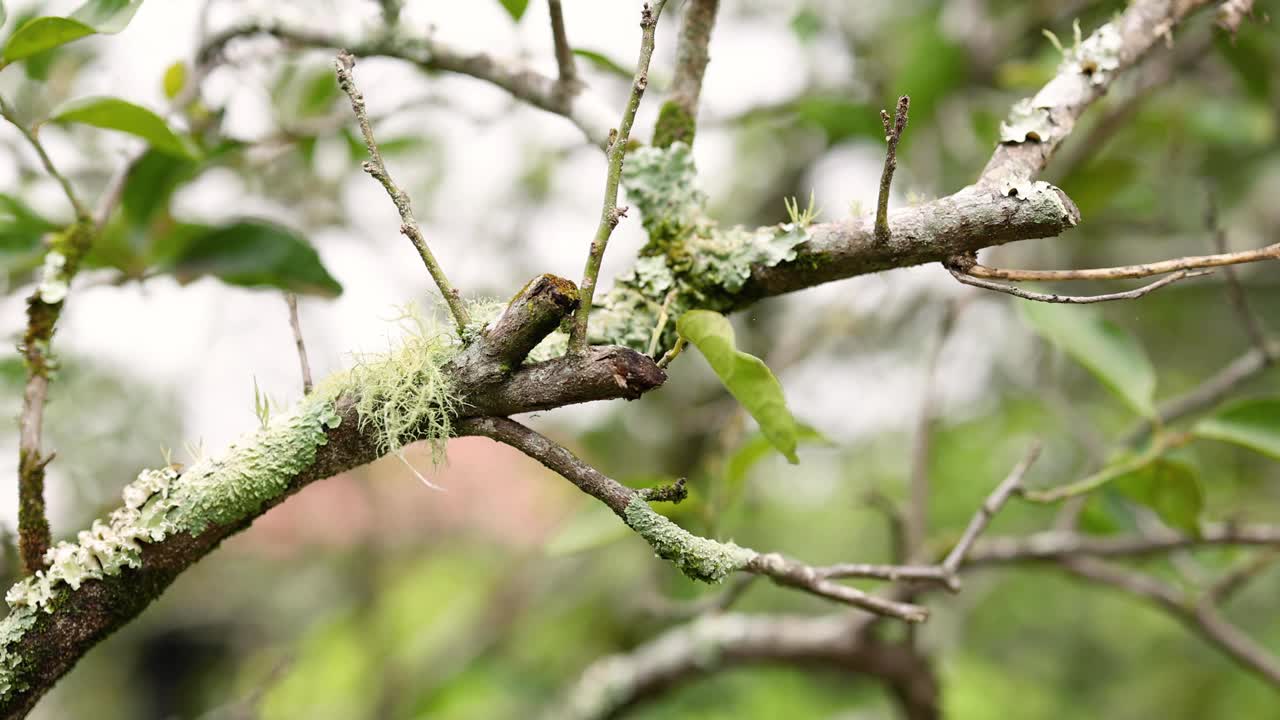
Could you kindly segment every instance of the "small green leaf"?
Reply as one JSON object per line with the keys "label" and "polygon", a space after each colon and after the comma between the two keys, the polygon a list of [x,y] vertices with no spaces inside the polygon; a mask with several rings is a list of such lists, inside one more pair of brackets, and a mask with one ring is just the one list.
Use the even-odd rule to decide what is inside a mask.
{"label": "small green leaf", "polygon": [[605,546],[625,537],[632,532],[628,526],[604,504],[592,502],[589,506],[574,514],[551,538],[544,547],[544,552],[551,556],[565,556]]}
{"label": "small green leaf", "polygon": [[198,164],[190,158],[172,155],[155,149],[148,149],[131,167],[125,180],[121,204],[125,216],[132,227],[145,228],[161,210],[167,210],[170,198],[182,184],[193,177],[199,168]]}
{"label": "small green leaf", "polygon": [[41,241],[45,234],[56,230],[58,226],[40,216],[15,196],[0,193],[0,271],[9,274],[26,272],[38,265],[43,254]]}
{"label": "small green leaf", "polygon": [[186,85],[187,73],[187,67],[184,61],[176,61],[167,68],[163,76],[162,86],[165,97],[169,100],[176,98]]}
{"label": "small green leaf", "polygon": [[4,3],[0,0],[0,25],[3,25],[7,18],[7,12]]}
{"label": "small green leaf", "polygon": [[529,0],[499,0],[502,5],[513,19],[518,22],[521,18],[527,9],[529,4]]}
{"label": "small green leaf", "polygon": [[118,98],[101,96],[94,96],[69,101],[55,110],[50,120],[60,122],[74,122],[127,133],[144,139],[155,149],[175,155],[188,157],[194,154],[189,144],[171,130],[164,120],[150,110]]}
{"label": "small green leaf", "polygon": [[630,80],[633,76],[633,70],[628,69],[603,53],[580,48],[576,48],[572,50],[573,54],[586,60],[600,70]]}
{"label": "small green leaf", "polygon": [[74,41],[95,33],[95,29],[78,21],[59,17],[38,17],[31,20],[16,29],[5,44],[2,57],[4,64],[8,64]]}
{"label": "small green leaf", "polygon": [[1280,397],[1265,397],[1247,400],[1234,404],[1200,421],[1194,426],[1193,431],[1198,436],[1233,443],[1280,460]]}
{"label": "small green leaf", "polygon": [[304,237],[291,229],[260,220],[244,220],[219,227],[187,226],[173,235],[157,254],[163,257],[162,266],[185,284],[203,275],[212,275],[231,285],[251,287],[275,287],[299,293],[332,296],[340,295],[342,288],[322,264],[317,253]]}
{"label": "small green leaf", "polygon": [[1024,302],[1018,304],[1024,317],[1037,333],[1060,348],[1085,367],[1140,414],[1147,417],[1154,417],[1154,395],[1156,380],[1154,369],[1143,349],[1134,337],[1090,308],[1073,307],[1034,302]]}
{"label": "small green leaf", "polygon": [[769,442],[793,464],[799,462],[796,453],[798,430],[797,423],[787,407],[781,385],[763,361],[756,357],[736,350],[734,331],[729,321],[722,314],[705,310],[693,310],[683,314],[676,324],[680,335],[697,347],[726,388],[755,419]]}
{"label": "small green leaf", "polygon": [[1189,463],[1167,457],[1163,457],[1135,471],[1116,478],[1113,482],[1116,489],[1134,501],[1151,509],[1169,526],[1193,534],[1198,532],[1200,516],[1204,506],[1204,493],[1196,468]]}
{"label": "small green leaf", "polygon": [[[97,33],[108,34],[118,33],[126,27],[143,0],[90,0],[67,17],[39,17],[31,19],[15,30],[5,45],[2,56],[3,64],[7,64]],[[3,22],[3,7],[0,5],[0,22]]]}
{"label": "small green leaf", "polygon": [[814,9],[806,8],[796,13],[791,19],[789,23],[792,32],[801,43],[808,44],[824,29],[824,23],[822,17]]}

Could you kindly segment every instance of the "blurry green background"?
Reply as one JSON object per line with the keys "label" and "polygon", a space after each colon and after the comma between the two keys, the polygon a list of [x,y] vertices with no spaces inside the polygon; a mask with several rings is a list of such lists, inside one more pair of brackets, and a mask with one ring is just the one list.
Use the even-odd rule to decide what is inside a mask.
{"label": "blurry green background", "polygon": [[[447,467],[434,469],[422,448],[311,486],[186,574],[143,616],[90,653],[38,708],[38,718],[527,718],[553,704],[592,660],[639,645],[675,623],[649,612],[656,597],[683,599],[714,591],[686,580],[561,479],[487,439],[453,441]],[[348,107],[332,82],[329,51],[283,51],[269,40],[237,43],[178,125],[197,130],[207,160],[187,166],[160,158],[128,184],[125,207],[73,293],[55,343],[66,365],[53,387],[47,423],[55,536],[68,536],[117,504],[119,490],[139,469],[221,446],[253,426],[253,382],[281,406],[298,398],[297,367],[280,294],[172,254],[185,222],[219,223],[248,214],[286,226],[337,284],[302,300],[303,328],[320,374],[350,363],[349,351],[385,348],[394,304],[429,300],[428,284],[382,191],[363,174]],[[761,303],[737,319],[740,345],[776,370],[797,416],[818,431],[796,467],[758,449],[754,430],[696,355],[679,359],[665,388],[633,403],[555,410],[531,421],[607,473],[636,486],[687,476],[693,497],[669,512],[691,530],[819,562],[890,560],[886,517],[866,502],[872,491],[902,501],[929,356],[945,312],[957,313],[938,365],[931,540],[944,548],[1036,436],[1047,445],[1028,482],[1046,486],[1085,476],[1113,454],[1136,416],[1072,359],[1038,339],[1007,298],[960,287],[937,266],[888,272]],[[727,223],[764,224],[786,220],[783,197],[814,195],[826,221],[873,208],[883,142],[877,111],[910,93],[911,121],[899,152],[895,205],[946,195],[976,178],[1008,107],[1050,78],[1061,56],[1041,29],[1071,44],[1073,20],[1088,32],[1123,8],[1124,2],[986,0],[869,2],[722,0],[695,154],[718,217]],[[1280,26],[1248,22],[1234,41],[1213,28],[1211,11],[1192,20],[1091,110],[1045,174],[1079,204],[1085,222],[1060,237],[985,252],[987,265],[1054,269],[1111,265],[1214,251],[1204,217],[1213,202],[1233,250],[1280,240],[1280,72]],[[930,596],[934,616],[918,638],[936,656],[947,718],[1262,718],[1277,714],[1277,694],[1166,616],[1119,594],[1029,566],[974,571],[960,596]],[[597,215],[603,162],[566,121],[524,107],[475,80],[424,73],[393,61],[367,60],[357,70],[394,172],[408,187],[440,261],[469,296],[505,296],[538,271],[576,277]],[[165,70],[197,47],[202,3],[149,3],[124,33],[57,49],[0,75],[0,91],[35,119],[66,98],[108,92],[160,110]],[[728,671],[679,689],[633,714],[643,718],[893,718],[891,699],[873,682],[814,669],[754,668]],[[1098,311],[1139,340],[1158,372],[1158,399],[1187,390],[1250,348],[1217,273]],[[0,175],[8,209],[0,221],[7,298],[0,307],[4,333],[16,340],[41,233],[68,213],[13,131],[0,136],[14,160]],[[553,68],[544,3],[534,0],[517,23],[497,0],[405,4],[400,27]],[[1184,456],[1202,479],[1205,519],[1280,522],[1280,464],[1240,447],[1196,441]],[[607,67],[634,63],[636,2],[564,0],[569,32],[590,83],[620,109],[627,82]],[[257,16],[354,36],[381,23],[377,3],[218,1],[203,16],[212,29]],[[60,165],[94,197],[135,142],[87,128],[50,126],[41,132]],[[1268,573],[1230,604],[1228,617],[1280,652],[1280,572]],[[636,134],[646,138],[672,69],[679,2],[672,2],[660,30],[654,81]],[[1085,510],[1090,532],[1131,531],[1144,515],[1116,493],[1103,492]],[[828,613],[830,604],[757,582],[736,609]],[[1251,305],[1273,331],[1280,291],[1274,266],[1239,268]],[[1047,529],[1054,509],[1014,503],[994,523],[992,535]],[[643,238],[629,219],[611,248],[605,276],[625,268]],[[6,415],[16,417],[23,369],[12,352],[1,364]],[[1178,556],[1179,570],[1217,571],[1241,555],[1218,550]],[[1240,389],[1238,398],[1274,394],[1280,386],[1274,369]],[[297,268],[267,266],[265,284],[291,286]],[[7,34],[37,7],[10,2]],[[1168,559],[1142,567],[1182,583]],[[14,529],[14,498],[3,499],[5,531]],[[428,475],[444,492],[422,486],[405,463]],[[1280,16],[1275,2],[1258,2],[1258,15]],[[16,459],[16,428],[0,446]],[[241,261],[270,265],[250,247]]]}

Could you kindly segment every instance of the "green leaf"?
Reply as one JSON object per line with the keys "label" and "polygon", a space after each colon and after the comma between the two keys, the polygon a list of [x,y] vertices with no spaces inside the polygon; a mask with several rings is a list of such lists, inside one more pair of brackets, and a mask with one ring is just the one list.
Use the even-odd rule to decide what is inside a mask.
{"label": "green leaf", "polygon": [[1151,509],[1169,526],[1193,534],[1198,533],[1200,516],[1204,506],[1204,493],[1196,467],[1189,463],[1167,457],[1163,457],[1135,471],[1116,478],[1113,482],[1116,489],[1134,501]]}
{"label": "green leaf", "polygon": [[519,21],[527,9],[529,4],[529,0],[500,0],[501,4],[515,21]]}
{"label": "green leaf", "polygon": [[812,9],[804,8],[791,17],[789,24],[793,33],[802,44],[809,44],[822,31],[824,24],[822,17]]}
{"label": "green leaf", "polygon": [[70,18],[76,20],[94,28],[97,33],[112,34],[120,32],[127,26],[142,3],[142,0],[90,0],[70,15]]}
{"label": "green leaf", "polygon": [[43,253],[41,241],[44,235],[57,229],[57,225],[45,219],[33,211],[18,198],[12,195],[0,194],[0,271],[7,273],[20,273],[32,269],[39,263]]}
{"label": "green leaf", "polygon": [[[734,491],[743,484],[750,470],[773,451],[774,447],[767,437],[762,434],[755,434],[734,451],[726,460],[724,468],[724,479],[730,491]],[[797,443],[832,445],[831,441],[814,428],[806,424],[797,424]]]}
{"label": "green leaf", "polygon": [[118,98],[101,96],[95,96],[73,100],[55,109],[51,120],[61,122],[74,122],[127,133],[144,139],[155,149],[175,155],[188,157],[194,154],[189,144],[171,130],[164,120],[150,110]]}
{"label": "green leaf", "polygon": [[799,462],[796,453],[798,430],[797,423],[787,407],[781,384],[760,358],[736,350],[734,331],[729,321],[722,314],[705,310],[693,310],[683,314],[676,324],[680,335],[697,347],[726,388],[755,419],[769,442],[793,464]]}
{"label": "green leaf", "polygon": [[626,537],[632,532],[628,526],[605,505],[593,502],[589,506],[574,514],[551,538],[544,547],[544,553],[553,556],[565,556],[601,547]]}
{"label": "green leaf", "polygon": [[1142,347],[1134,337],[1090,308],[1029,302],[1018,303],[1023,316],[1037,333],[1060,348],[1086,368],[1142,416],[1154,417],[1155,372]]}
{"label": "green leaf", "polygon": [[74,41],[95,33],[95,29],[78,21],[59,17],[39,17],[31,20],[16,29],[5,44],[2,56],[3,64],[8,64]]}
{"label": "green leaf", "polygon": [[[126,27],[141,4],[143,0],[90,0],[67,17],[36,17],[17,28],[5,44],[0,64],[7,64],[97,33],[108,34],[118,33]],[[0,6],[0,16],[4,12]]]}
{"label": "green leaf", "polygon": [[169,100],[176,98],[186,85],[187,75],[187,67],[184,61],[176,61],[167,68],[163,76],[162,86],[165,97]]}
{"label": "green leaf", "polygon": [[633,70],[627,68],[621,64],[602,53],[585,49],[577,48],[572,50],[573,54],[586,60],[600,70],[630,80],[633,76]]}
{"label": "green leaf", "polygon": [[1194,426],[1193,431],[1197,436],[1233,443],[1280,460],[1280,397],[1266,397],[1247,400],[1233,404],[1209,417],[1203,419]]}
{"label": "green leaf", "polygon": [[261,220],[244,220],[218,227],[184,226],[170,238],[159,252],[165,259],[162,266],[185,284],[203,275],[212,275],[231,285],[251,287],[275,287],[299,293],[332,296],[342,293],[342,287],[327,271],[316,252],[303,236],[293,230]]}
{"label": "green leaf", "polygon": [[179,186],[195,175],[200,166],[190,158],[173,155],[150,148],[131,167],[126,178],[121,203],[125,216],[133,227],[146,227],[159,212],[168,208],[170,199]]}
{"label": "green leaf", "polygon": [[3,25],[7,18],[7,12],[5,7],[2,1],[0,1],[0,25]]}

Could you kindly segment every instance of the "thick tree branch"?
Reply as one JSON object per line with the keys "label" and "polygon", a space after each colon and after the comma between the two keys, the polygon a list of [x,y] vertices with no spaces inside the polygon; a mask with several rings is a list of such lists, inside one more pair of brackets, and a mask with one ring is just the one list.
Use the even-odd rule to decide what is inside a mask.
{"label": "thick tree branch", "polygon": [[[254,486],[261,502],[222,513],[197,532],[178,531],[153,542],[141,542],[138,566],[126,566],[102,577],[91,576],[74,587],[60,583],[49,587],[52,599],[42,610],[13,610],[0,627],[0,717],[19,718],[94,645],[145,609],[179,574],[217,546],[222,540],[246,527],[252,520],[306,485],[373,461],[386,452],[375,432],[364,430],[353,398],[343,395],[333,401],[336,426],[323,428],[323,440],[313,448],[314,457],[296,472],[275,453]],[[462,393],[459,421],[470,415],[513,414],[587,401],[635,397],[663,383],[665,376],[648,357],[624,348],[593,347],[589,354],[516,367],[511,364],[538,334],[525,325],[550,329],[573,307],[573,283],[561,280],[532,283],[512,301],[512,308],[444,369]],[[258,435],[236,445],[214,468],[257,457],[263,437]],[[276,419],[268,431],[288,440],[294,418],[287,415]],[[174,476],[169,495],[206,479]],[[213,486],[207,492],[232,498],[247,488]],[[92,548],[99,541],[90,533],[82,533],[80,548]],[[59,545],[75,556],[76,546]],[[495,350],[474,349],[491,342]],[[425,427],[419,437],[428,437]]]}

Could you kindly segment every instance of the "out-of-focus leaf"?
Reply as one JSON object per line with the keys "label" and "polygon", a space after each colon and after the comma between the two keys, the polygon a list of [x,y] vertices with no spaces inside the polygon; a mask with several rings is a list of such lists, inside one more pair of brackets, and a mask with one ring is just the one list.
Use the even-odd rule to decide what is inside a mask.
{"label": "out-of-focus leaf", "polygon": [[876,109],[867,104],[854,102],[837,95],[811,95],[796,99],[788,109],[796,114],[801,120],[818,126],[827,134],[829,142],[835,144],[852,137],[861,137],[883,139],[884,132]]}
{"label": "out-of-focus leaf", "polygon": [[98,33],[113,34],[122,31],[129,23],[142,3],[142,0],[90,0],[70,14],[71,18],[91,27]]}
{"label": "out-of-focus leaf", "polygon": [[797,423],[787,407],[781,385],[763,361],[756,357],[736,350],[734,330],[728,319],[716,312],[704,310],[693,310],[682,314],[677,323],[678,333],[695,346],[702,354],[726,388],[755,419],[770,443],[792,463],[797,463],[796,449],[798,432]]}
{"label": "out-of-focus leaf", "polygon": [[1233,443],[1280,460],[1280,397],[1263,397],[1243,401],[1231,405],[1200,421],[1194,426],[1193,431],[1198,436]]}
{"label": "out-of-focus leaf", "polygon": [[193,152],[191,146],[171,130],[165,121],[150,110],[118,98],[101,96],[95,96],[73,100],[56,109],[51,117],[53,121],[79,123],[127,133],[145,139],[154,149],[180,156],[191,156]]}
{"label": "out-of-focus leaf", "polygon": [[185,62],[181,61],[176,61],[167,68],[163,76],[162,82],[162,86],[164,94],[167,99],[172,100],[178,96],[186,85],[187,75],[187,67]]}
{"label": "out-of-focus leaf", "polygon": [[159,210],[167,208],[171,197],[181,184],[192,177],[198,168],[198,164],[188,158],[169,154],[151,148],[136,161],[126,177],[121,204],[126,217],[134,226],[146,226]]}
{"label": "out-of-focus leaf", "polygon": [[1225,33],[1216,33],[1214,39],[1215,48],[1218,54],[1224,58],[1236,73],[1249,96],[1256,100],[1264,100],[1270,96],[1272,85],[1272,75],[1276,60],[1275,39],[1267,37],[1268,31],[1252,27],[1254,23],[1247,23],[1231,38]]}
{"label": "out-of-focus leaf", "polygon": [[0,271],[6,274],[23,273],[32,269],[40,263],[43,252],[41,240],[44,235],[57,229],[57,225],[45,219],[36,213],[15,196],[0,193]]}
{"label": "out-of-focus leaf", "polygon": [[0,25],[3,25],[7,18],[7,11],[3,2],[0,0]]}
{"label": "out-of-focus leaf", "polygon": [[17,28],[6,42],[0,59],[4,65],[97,33],[110,34],[117,33],[125,28],[141,4],[142,0],[91,0],[67,17],[46,16],[33,18]]}
{"label": "out-of-focus leaf", "polygon": [[1083,165],[1062,180],[1062,187],[1076,203],[1082,214],[1092,216],[1119,204],[1132,189],[1140,168],[1133,158],[1115,155],[1105,155],[1092,162]]}
{"label": "out-of-focus leaf", "polygon": [[[774,450],[772,443],[762,434],[755,434],[734,451],[725,461],[724,478],[729,490],[733,491],[742,485],[751,469]],[[806,424],[797,424],[797,443],[831,445],[831,441],[814,428]]]}
{"label": "out-of-focus leaf", "polygon": [[518,22],[526,11],[529,4],[529,0],[500,0],[501,4],[511,17]]}
{"label": "out-of-focus leaf", "polygon": [[823,28],[824,24],[821,16],[811,8],[804,8],[792,16],[789,24],[793,33],[799,41],[806,44],[812,41]]}
{"label": "out-of-focus leaf", "polygon": [[633,75],[633,70],[628,69],[621,64],[615,61],[602,53],[590,50],[580,48],[576,48],[572,51],[575,56],[583,58],[599,69],[606,72],[617,75],[623,78],[631,79]]}
{"label": "out-of-focus leaf", "polygon": [[564,556],[602,547],[627,536],[632,532],[623,521],[606,506],[600,503],[594,502],[574,514],[545,545],[545,552],[552,556]]}
{"label": "out-of-focus leaf", "polygon": [[304,237],[291,229],[261,220],[244,220],[219,227],[185,226],[156,251],[163,257],[160,267],[176,276],[180,282],[189,282],[203,275],[212,275],[231,285],[251,287],[275,287],[299,293],[336,297],[343,289],[322,264],[318,255]]}
{"label": "out-of-focus leaf", "polygon": [[1210,97],[1189,107],[1188,128],[1192,136],[1207,144],[1222,146],[1261,147],[1273,144],[1276,132],[1274,113],[1267,104],[1260,102]]}
{"label": "out-of-focus leaf", "polygon": [[1032,302],[1018,303],[1023,316],[1037,333],[1060,348],[1089,370],[1110,389],[1140,414],[1149,417],[1154,415],[1154,395],[1156,380],[1154,369],[1142,347],[1134,337],[1090,308]]}
{"label": "out-of-focus leaf", "polygon": [[[911,113],[916,122],[930,122],[937,102],[949,92],[963,85],[962,81],[967,73],[967,53],[942,31],[942,21],[937,13],[921,15],[913,15],[885,37],[893,37],[893,43],[902,49],[897,52],[902,59],[891,85],[895,94],[905,94],[911,96]],[[893,98],[885,98],[886,107],[892,108]],[[903,142],[909,142],[913,134],[908,131]]]}
{"label": "out-of-focus leaf", "polygon": [[1151,509],[1169,526],[1193,534],[1198,532],[1200,516],[1204,506],[1204,495],[1199,475],[1195,467],[1189,463],[1166,456],[1157,459],[1138,470],[1113,479],[1113,486],[1121,493],[1134,501]]}
{"label": "out-of-focus leaf", "polygon": [[37,17],[19,27],[10,37],[4,47],[2,58],[5,65],[36,54],[77,40],[95,33],[93,28],[78,21],[60,17]]}

